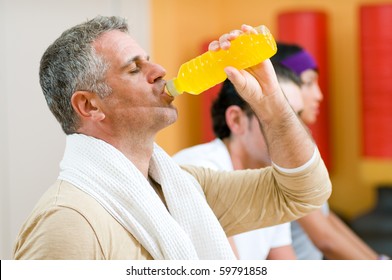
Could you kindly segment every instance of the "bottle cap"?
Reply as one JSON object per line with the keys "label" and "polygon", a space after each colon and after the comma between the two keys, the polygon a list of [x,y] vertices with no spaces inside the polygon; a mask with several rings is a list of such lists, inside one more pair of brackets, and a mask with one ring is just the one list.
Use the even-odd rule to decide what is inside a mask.
{"label": "bottle cap", "polygon": [[181,92],[178,92],[174,84],[174,79],[172,80],[170,80],[166,82],[166,88],[169,94],[170,95],[174,97],[175,97],[181,94]]}

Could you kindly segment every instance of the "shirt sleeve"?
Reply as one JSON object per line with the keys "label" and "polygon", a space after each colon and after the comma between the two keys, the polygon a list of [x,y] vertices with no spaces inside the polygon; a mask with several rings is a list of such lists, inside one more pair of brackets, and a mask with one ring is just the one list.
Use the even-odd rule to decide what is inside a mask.
{"label": "shirt sleeve", "polygon": [[255,229],[279,224],[295,220],[320,207],[329,198],[331,191],[331,184],[327,170],[317,150],[314,160],[302,170],[292,173],[284,172],[273,166],[257,170],[216,171],[204,168],[192,166],[182,166],[187,171],[193,175],[202,187],[208,203],[214,212],[228,236],[230,236]]}
{"label": "shirt sleeve", "polygon": [[289,173],[296,173],[306,169],[308,166],[312,165],[315,160],[316,160],[318,151],[317,148],[316,146],[313,155],[310,160],[303,165],[299,167],[295,168],[285,168],[281,167],[276,164],[272,162],[272,163],[275,167],[276,168],[282,172]]}

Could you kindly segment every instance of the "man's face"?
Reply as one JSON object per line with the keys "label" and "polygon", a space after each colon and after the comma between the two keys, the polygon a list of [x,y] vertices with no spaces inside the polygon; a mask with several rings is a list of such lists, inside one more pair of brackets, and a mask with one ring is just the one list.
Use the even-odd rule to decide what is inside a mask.
{"label": "man's face", "polygon": [[318,73],[313,70],[307,70],[301,73],[301,79],[303,83],[302,88],[301,86],[302,95],[304,103],[304,109],[301,114],[301,118],[305,124],[312,124],[316,122],[319,111],[320,102],[323,100],[323,96],[318,83]]}
{"label": "man's face", "polygon": [[112,93],[108,96],[102,99],[101,105],[105,116],[104,122],[109,128],[113,136],[124,136],[134,133],[155,135],[161,129],[173,123],[177,118],[177,112],[172,104],[173,98],[166,94],[164,90],[165,84],[164,78],[166,71],[160,65],[150,62],[148,56],[145,52],[128,34],[116,30],[105,33],[94,42],[93,46],[98,54],[103,56],[105,60],[109,62],[109,68],[106,75],[106,82],[112,88]]}
{"label": "man's face", "polygon": [[260,126],[260,123],[258,119],[255,115],[249,116],[249,125],[246,139],[248,139],[246,145],[247,143],[247,148],[250,156],[250,160],[256,163],[258,163],[257,168],[265,167],[265,165],[270,163],[270,160],[268,151],[264,136],[262,133]]}
{"label": "man's face", "polygon": [[[268,151],[264,136],[261,131],[260,124],[256,116],[252,115],[253,116],[247,117],[247,122],[244,123],[247,127],[246,131],[243,137],[244,141],[244,146],[248,152],[249,157],[248,159],[252,164],[252,168],[258,168],[263,167],[270,164],[270,160]],[[282,89],[288,100],[288,102],[296,113],[298,114],[304,110],[304,104],[301,89],[298,85],[291,81],[280,81],[280,85]]]}
{"label": "man's face", "polygon": [[304,109],[304,103],[302,95],[300,86],[299,86],[292,81],[284,80],[286,81],[281,81],[279,82],[282,89],[284,93],[287,98],[288,102],[295,112],[299,115]]}

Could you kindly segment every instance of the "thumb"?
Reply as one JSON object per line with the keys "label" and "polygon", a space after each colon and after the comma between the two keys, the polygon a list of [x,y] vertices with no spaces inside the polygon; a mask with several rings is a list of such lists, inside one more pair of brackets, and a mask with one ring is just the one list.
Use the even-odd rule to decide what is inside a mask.
{"label": "thumb", "polygon": [[228,78],[232,83],[238,92],[240,92],[245,89],[246,85],[246,80],[244,76],[242,75],[240,71],[233,67],[229,66],[224,69],[224,70]]}

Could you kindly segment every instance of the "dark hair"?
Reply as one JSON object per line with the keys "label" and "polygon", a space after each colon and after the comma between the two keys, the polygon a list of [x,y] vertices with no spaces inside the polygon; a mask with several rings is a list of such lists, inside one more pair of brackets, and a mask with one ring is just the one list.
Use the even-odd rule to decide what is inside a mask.
{"label": "dark hair", "polygon": [[61,125],[63,130],[67,134],[75,133],[79,125],[79,120],[73,109],[71,102],[71,98],[74,92],[80,90],[84,90],[94,92],[101,97],[108,96],[111,92],[111,88],[106,84],[105,79],[106,72],[109,66],[107,61],[96,53],[92,45],[95,40],[104,33],[113,30],[119,30],[126,33],[128,32],[128,27],[125,19],[118,17],[108,17],[98,16],[93,19],[81,24],[75,26],[62,33],[60,37],[46,50],[41,60],[39,73],[41,86],[49,108]]}
{"label": "dark hair", "polygon": [[225,112],[229,106],[235,105],[239,106],[242,110],[246,112],[248,116],[254,115],[250,107],[238,94],[230,80],[226,79],[223,84],[217,97],[214,101],[211,108],[211,114],[213,126],[213,130],[216,136],[221,139],[227,138],[232,134],[226,122]]}
{"label": "dark hair", "polygon": [[288,57],[289,57],[295,54],[299,53],[303,51],[303,48],[296,44],[292,44],[277,42],[277,51],[275,55],[270,58],[271,62],[275,64],[280,62]]}
{"label": "dark hair", "polygon": [[294,72],[290,69],[279,63],[275,62],[272,62],[273,66],[279,81],[279,82],[290,81],[294,82],[296,85],[301,86],[302,84],[301,78]]}
{"label": "dark hair", "polygon": [[280,64],[294,72],[298,76],[300,77],[302,72],[309,69],[313,70],[318,71],[318,67],[316,62],[312,55],[304,49],[298,45],[294,44],[289,44],[277,42],[277,53],[271,58],[271,62],[275,64],[275,65]]}

